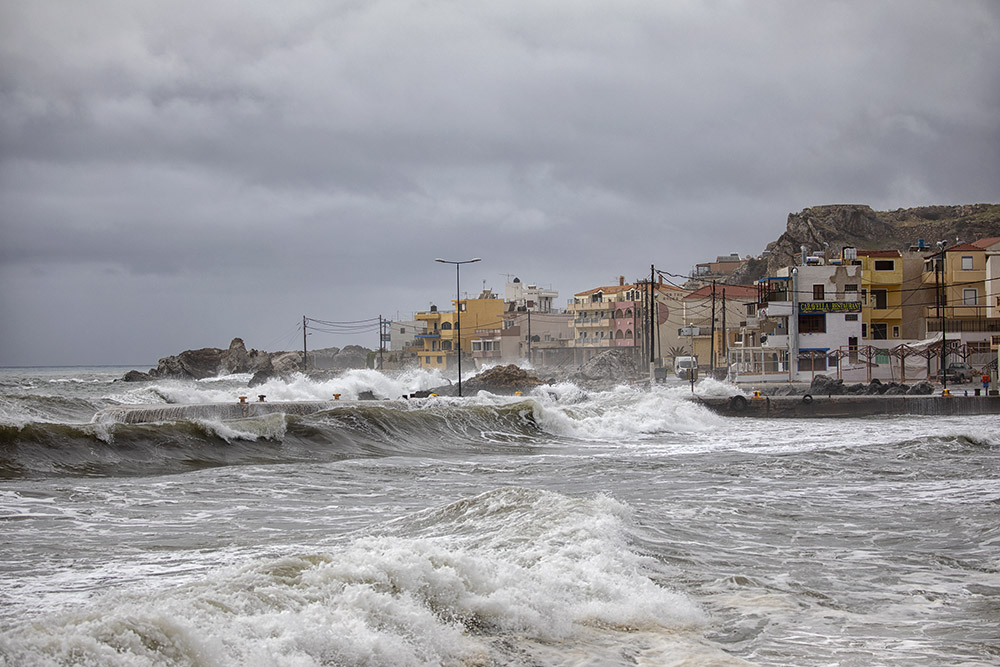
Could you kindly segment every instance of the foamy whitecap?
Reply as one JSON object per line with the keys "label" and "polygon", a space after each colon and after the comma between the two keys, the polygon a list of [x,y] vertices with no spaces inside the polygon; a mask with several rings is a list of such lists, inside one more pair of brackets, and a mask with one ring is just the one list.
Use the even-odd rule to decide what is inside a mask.
{"label": "foamy whitecap", "polygon": [[631,633],[642,629],[641,646],[658,636],[697,652],[706,616],[686,596],[657,585],[651,578],[657,563],[635,553],[629,546],[630,510],[609,498],[576,499],[552,493],[510,488],[489,492],[394,522],[378,534],[362,535],[327,553],[301,553],[215,570],[203,579],[173,588],[141,592],[113,591],[73,611],[36,618],[0,635],[0,655],[15,665],[40,665],[72,661],[76,664],[127,665],[194,664],[233,665],[398,664],[506,663],[513,643],[523,656],[557,641],[572,645],[575,637],[629,647]]}

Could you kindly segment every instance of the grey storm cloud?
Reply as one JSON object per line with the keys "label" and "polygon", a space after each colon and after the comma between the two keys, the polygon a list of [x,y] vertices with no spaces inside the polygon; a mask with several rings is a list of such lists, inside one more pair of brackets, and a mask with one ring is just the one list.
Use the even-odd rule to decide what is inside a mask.
{"label": "grey storm cloud", "polygon": [[[466,2],[435,0],[204,2],[1,0],[0,5],[0,310],[0,364],[137,361],[175,353],[186,347],[224,346],[235,334],[263,347],[305,311],[330,320],[411,312],[449,299],[448,280],[432,258],[482,255],[485,262],[468,269],[469,290],[501,286],[505,273],[559,288],[563,297],[654,264],[679,273],[716,254],[755,253],[781,233],[787,212],[825,203],[858,202],[881,208],[997,200],[1000,189],[1000,7],[994,1],[773,2]],[[109,319],[135,323],[112,339],[100,334]],[[86,325],[72,333],[58,325],[69,316]]]}

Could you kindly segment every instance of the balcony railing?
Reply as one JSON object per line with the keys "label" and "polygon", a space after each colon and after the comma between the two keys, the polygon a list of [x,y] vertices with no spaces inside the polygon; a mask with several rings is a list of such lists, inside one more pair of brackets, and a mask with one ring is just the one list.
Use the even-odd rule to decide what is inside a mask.
{"label": "balcony railing", "polygon": [[988,306],[984,305],[968,305],[963,304],[946,306],[939,310],[936,306],[927,306],[925,310],[925,317],[928,319],[936,319],[943,316],[947,319],[955,318],[957,319],[970,318],[981,319],[987,317]]}

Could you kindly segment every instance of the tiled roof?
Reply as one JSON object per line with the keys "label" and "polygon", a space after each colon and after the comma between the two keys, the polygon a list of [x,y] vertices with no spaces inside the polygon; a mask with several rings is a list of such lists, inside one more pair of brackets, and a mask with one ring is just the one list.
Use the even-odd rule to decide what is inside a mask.
{"label": "tiled roof", "polygon": [[897,250],[857,250],[857,255],[871,257],[901,257],[901,253]]}

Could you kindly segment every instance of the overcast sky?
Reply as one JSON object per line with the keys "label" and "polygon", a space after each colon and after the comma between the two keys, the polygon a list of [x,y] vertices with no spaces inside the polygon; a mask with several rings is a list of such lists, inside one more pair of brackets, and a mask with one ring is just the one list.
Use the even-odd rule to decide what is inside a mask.
{"label": "overcast sky", "polygon": [[[455,270],[432,260],[483,258],[462,271],[462,290],[475,296],[485,284],[502,294],[507,275],[560,290],[560,306],[577,291],[649,274],[649,265],[680,274],[722,253],[757,254],[784,231],[788,212],[828,203],[866,203],[877,209],[1000,201],[1000,4],[994,0],[829,1],[589,0],[292,0],[274,1],[0,0],[0,365],[126,364],[142,369],[184,349],[227,346],[236,335],[260,350],[299,349],[301,316],[333,321],[408,317],[433,303],[450,310],[455,290]],[[309,346],[377,345],[377,337],[340,338],[316,332]]]}

